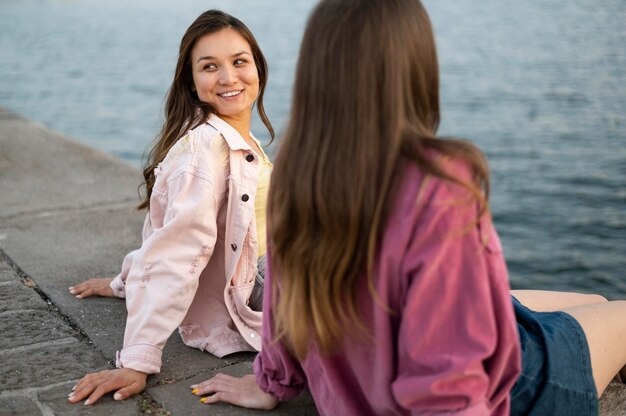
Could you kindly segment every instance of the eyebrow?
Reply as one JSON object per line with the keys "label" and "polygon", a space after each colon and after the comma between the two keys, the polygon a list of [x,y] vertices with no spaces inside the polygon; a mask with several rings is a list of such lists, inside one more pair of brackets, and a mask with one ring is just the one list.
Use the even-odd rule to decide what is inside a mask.
{"label": "eyebrow", "polygon": [[[199,58],[198,58],[196,62],[199,62],[203,60],[213,60],[217,59],[216,57],[212,56],[204,56]],[[238,57],[244,55],[250,55],[251,57],[251,54],[245,51],[241,51],[239,52],[234,54],[230,57]]]}

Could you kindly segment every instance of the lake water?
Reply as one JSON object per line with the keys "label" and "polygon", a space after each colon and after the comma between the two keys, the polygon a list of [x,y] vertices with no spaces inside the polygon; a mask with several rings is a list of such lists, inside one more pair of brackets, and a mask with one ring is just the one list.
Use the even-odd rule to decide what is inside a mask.
{"label": "lake water", "polygon": [[[626,24],[626,3],[622,0],[519,1],[497,0],[462,2],[451,0],[424,0],[436,30],[442,76],[443,123],[439,133],[471,139],[488,154],[492,171],[492,209],[505,249],[513,287],[598,292],[610,298],[626,298]],[[266,99],[267,113],[279,133],[288,117],[293,72],[304,23],[315,2],[310,0],[222,1],[148,1],[0,0],[0,105],[90,145],[106,151],[140,167],[142,155],[159,128],[163,98],[170,83],[180,38],[189,24],[206,8],[220,8],[241,18],[254,32],[271,67]],[[268,135],[256,119],[252,129],[261,137]]]}

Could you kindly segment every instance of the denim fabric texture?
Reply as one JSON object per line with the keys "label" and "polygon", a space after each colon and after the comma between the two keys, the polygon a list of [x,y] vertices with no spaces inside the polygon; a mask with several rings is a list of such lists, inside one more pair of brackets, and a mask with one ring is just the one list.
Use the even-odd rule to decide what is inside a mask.
{"label": "denim fabric texture", "polygon": [[522,351],[522,372],[511,393],[511,416],[524,415],[598,415],[598,399],[592,372],[589,349],[585,335],[580,325],[573,317],[564,312],[536,312],[527,308],[513,297],[514,309],[517,321]]}
{"label": "denim fabric texture", "polygon": [[261,311],[263,302],[263,290],[264,280],[266,265],[266,257],[267,256],[263,255],[258,258],[257,266],[257,270],[254,287],[250,296],[248,305],[252,310],[257,311]]}

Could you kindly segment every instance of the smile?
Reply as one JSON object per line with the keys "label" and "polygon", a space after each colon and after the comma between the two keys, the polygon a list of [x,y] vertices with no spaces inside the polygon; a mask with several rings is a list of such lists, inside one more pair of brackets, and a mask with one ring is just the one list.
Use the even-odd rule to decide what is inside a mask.
{"label": "smile", "polygon": [[244,90],[238,90],[234,91],[230,91],[222,93],[221,93],[216,94],[219,95],[221,97],[226,97],[224,98],[231,97],[232,97],[240,95],[243,91]]}

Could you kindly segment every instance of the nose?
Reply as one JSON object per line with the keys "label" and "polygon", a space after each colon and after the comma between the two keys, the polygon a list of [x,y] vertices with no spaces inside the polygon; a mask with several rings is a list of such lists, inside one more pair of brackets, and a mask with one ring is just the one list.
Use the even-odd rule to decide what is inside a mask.
{"label": "nose", "polygon": [[229,85],[234,83],[237,79],[235,68],[233,68],[229,66],[224,66],[221,68],[219,80],[220,84],[225,85]]}

